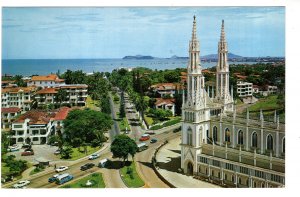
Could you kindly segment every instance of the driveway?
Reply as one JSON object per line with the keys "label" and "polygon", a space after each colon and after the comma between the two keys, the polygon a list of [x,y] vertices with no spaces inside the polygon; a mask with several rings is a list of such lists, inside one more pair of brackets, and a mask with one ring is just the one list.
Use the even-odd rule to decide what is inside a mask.
{"label": "driveway", "polygon": [[30,156],[21,156],[21,154],[24,150],[25,149],[20,149],[20,150],[16,152],[11,152],[7,154],[10,155],[15,155],[16,157],[16,159],[20,159],[25,160],[29,162],[35,162],[35,158],[41,158],[41,157],[46,159],[47,160],[51,161],[55,161],[59,160],[59,156],[55,155],[54,156],[54,152],[59,148],[57,146],[43,145],[33,145],[32,148],[34,151],[34,155]]}

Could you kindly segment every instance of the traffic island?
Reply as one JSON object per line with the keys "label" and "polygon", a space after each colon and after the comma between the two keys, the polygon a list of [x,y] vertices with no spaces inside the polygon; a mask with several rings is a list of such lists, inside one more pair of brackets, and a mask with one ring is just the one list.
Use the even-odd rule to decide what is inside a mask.
{"label": "traffic island", "polygon": [[135,162],[127,162],[124,167],[123,166],[120,170],[120,174],[121,178],[126,186],[129,188],[139,188],[144,186],[145,184],[143,180],[142,180],[138,174],[136,169]]}
{"label": "traffic island", "polygon": [[94,173],[90,175],[80,179],[77,181],[71,184],[66,185],[61,187],[62,188],[104,188],[106,187],[101,173]]}

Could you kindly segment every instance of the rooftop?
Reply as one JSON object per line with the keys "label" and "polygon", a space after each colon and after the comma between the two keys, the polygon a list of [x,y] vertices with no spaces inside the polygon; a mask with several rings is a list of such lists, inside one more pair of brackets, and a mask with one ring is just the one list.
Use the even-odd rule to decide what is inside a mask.
{"label": "rooftop", "polygon": [[36,92],[36,94],[53,94],[57,93],[57,90],[54,88],[44,88],[46,89],[42,89]]}
{"label": "rooftop", "polygon": [[43,76],[32,76],[31,81],[51,81],[62,82],[65,80],[63,79],[59,79],[57,75],[55,74],[49,74],[51,75]]}
{"label": "rooftop", "polygon": [[72,108],[65,107],[61,107],[57,113],[56,114],[54,118],[54,120],[62,120],[66,119],[66,118],[68,114],[71,109]]}
{"label": "rooftop", "polygon": [[11,87],[7,88],[3,88],[1,92],[4,93],[17,93],[21,91],[26,92],[30,92],[35,90],[37,88],[33,86],[28,86],[30,87],[15,87],[9,88]]}
{"label": "rooftop", "polygon": [[167,104],[171,105],[169,104],[173,105],[175,103],[175,99],[173,98],[168,99],[160,98],[156,98],[155,106],[156,104],[156,106],[165,105],[169,105]]}
{"label": "rooftop", "polygon": [[10,107],[8,108],[1,108],[1,113],[15,113],[21,111],[21,109],[17,107]]}

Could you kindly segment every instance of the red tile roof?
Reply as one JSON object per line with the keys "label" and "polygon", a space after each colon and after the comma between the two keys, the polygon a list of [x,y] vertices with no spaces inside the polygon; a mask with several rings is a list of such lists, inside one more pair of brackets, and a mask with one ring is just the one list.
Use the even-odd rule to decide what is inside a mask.
{"label": "red tile roof", "polygon": [[29,124],[48,124],[51,119],[55,117],[55,113],[51,112],[49,112],[38,110],[33,110],[26,112],[27,113],[21,115],[18,119],[13,122],[16,123],[22,123],[26,120],[24,119],[30,119]]}
{"label": "red tile roof", "polygon": [[32,76],[31,81],[55,81],[59,79],[57,75],[53,74],[49,74],[51,75],[43,76]]}
{"label": "red tile roof", "polygon": [[29,86],[27,87],[20,87],[6,88],[2,89],[2,91],[0,92],[5,93],[18,93],[19,91],[23,91],[27,93],[28,92],[34,91],[36,88],[37,87]]}
{"label": "red tile roof", "polygon": [[175,99],[174,98],[168,99],[160,98],[156,98],[155,106],[156,105],[157,106],[165,104],[173,104],[171,105],[175,104]]}
{"label": "red tile roof", "polygon": [[54,88],[44,88],[46,89],[42,89],[36,92],[36,94],[56,94],[58,91]]}
{"label": "red tile roof", "polygon": [[1,113],[14,113],[19,112],[22,110],[20,108],[16,107],[11,107],[7,108],[1,108]]}
{"label": "red tile roof", "polygon": [[58,112],[56,114],[54,118],[54,120],[62,120],[66,119],[67,116],[71,109],[72,108],[65,107],[61,107],[63,108],[60,108]]}

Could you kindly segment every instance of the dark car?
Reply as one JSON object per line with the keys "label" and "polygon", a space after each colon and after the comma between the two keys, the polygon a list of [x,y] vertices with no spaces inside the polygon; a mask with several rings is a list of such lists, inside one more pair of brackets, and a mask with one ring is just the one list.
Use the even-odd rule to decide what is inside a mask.
{"label": "dark car", "polygon": [[89,169],[95,166],[96,165],[92,163],[88,163],[84,165],[79,168],[83,171],[84,171]]}
{"label": "dark car", "polygon": [[24,144],[23,143],[22,148],[26,149],[31,148],[31,145],[29,144]]}
{"label": "dark car", "polygon": [[21,153],[21,156],[27,156],[34,155],[34,152],[32,151],[25,151]]}
{"label": "dark car", "polygon": [[55,182],[57,179],[54,177],[50,177],[48,180],[49,183]]}
{"label": "dark car", "polygon": [[152,138],[150,141],[150,143],[156,143],[157,141],[157,139],[156,138]]}

